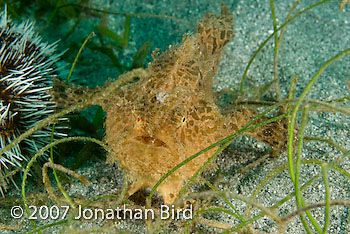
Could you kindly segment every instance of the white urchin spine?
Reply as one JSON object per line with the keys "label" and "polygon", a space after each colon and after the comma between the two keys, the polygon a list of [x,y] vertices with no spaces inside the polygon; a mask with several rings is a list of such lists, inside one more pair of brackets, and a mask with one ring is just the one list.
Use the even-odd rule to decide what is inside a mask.
{"label": "white urchin spine", "polygon": [[[32,23],[28,22],[17,25],[11,22],[5,9],[0,15],[0,144],[2,149],[4,147],[21,134],[54,112],[56,107],[47,91],[52,88],[52,79],[56,74],[57,69],[55,64],[59,56],[54,54],[56,43],[49,45],[41,42],[41,38],[34,32]],[[46,128],[37,132],[20,144],[14,147],[0,156],[0,178],[10,171],[21,166],[21,162],[26,159],[47,143],[49,142],[51,134],[51,128]],[[3,196],[9,180],[9,178],[0,179],[0,191]],[[61,132],[56,135],[63,135]]]}

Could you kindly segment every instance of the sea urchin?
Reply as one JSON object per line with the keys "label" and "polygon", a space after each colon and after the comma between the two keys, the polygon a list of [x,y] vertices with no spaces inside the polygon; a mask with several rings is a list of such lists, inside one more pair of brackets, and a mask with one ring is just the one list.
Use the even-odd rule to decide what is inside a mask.
{"label": "sea urchin", "polygon": [[[55,110],[55,104],[51,101],[51,97],[47,91],[52,88],[52,77],[56,76],[57,70],[55,63],[58,59],[59,55],[54,55],[55,44],[49,45],[41,42],[41,38],[34,32],[32,23],[28,22],[19,24],[14,24],[7,16],[6,8],[0,15],[0,143],[2,148],[9,144],[11,141],[49,115]],[[8,183],[8,179],[1,179],[7,172],[17,167],[21,166],[21,161],[25,160],[31,154],[39,149],[50,140],[51,129],[47,128],[38,131],[25,141],[0,155],[0,191],[2,195]]]}

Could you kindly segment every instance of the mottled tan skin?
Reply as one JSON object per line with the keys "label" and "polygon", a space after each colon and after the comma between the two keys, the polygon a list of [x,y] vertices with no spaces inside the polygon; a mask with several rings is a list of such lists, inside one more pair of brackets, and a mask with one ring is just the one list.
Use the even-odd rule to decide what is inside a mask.
{"label": "mottled tan skin", "polygon": [[[132,194],[142,188],[154,186],[158,180],[174,167],[190,156],[220,140],[234,133],[245,125],[251,118],[256,116],[255,112],[243,107],[239,107],[234,111],[224,116],[215,104],[212,92],[212,81],[217,69],[222,50],[225,44],[232,40],[234,35],[232,14],[224,5],[221,16],[217,16],[209,14],[202,19],[195,34],[186,37],[181,45],[176,48],[171,48],[157,57],[148,67],[148,77],[137,82],[123,87],[119,91],[108,110],[106,122],[106,141],[113,150],[108,157],[108,162],[119,161],[126,170],[133,182],[128,192]],[[189,178],[204,164],[217,148],[214,148],[191,161],[176,171],[158,187],[158,191],[163,197],[165,203],[172,203],[177,196],[185,181]],[[266,127],[250,134],[266,141]]]}
{"label": "mottled tan skin", "polygon": [[[139,81],[129,83],[119,88],[111,95],[101,97],[99,103],[107,112],[106,124],[106,141],[113,151],[108,154],[107,162],[112,162],[118,161],[127,171],[127,175],[133,182],[128,191],[130,195],[142,188],[153,187],[160,178],[185,159],[218,141],[236,132],[258,114],[254,111],[244,106],[239,106],[225,114],[221,113],[216,105],[212,91],[212,80],[216,73],[222,49],[234,37],[232,12],[224,5],[220,16],[208,14],[200,21],[196,32],[192,35],[185,35],[182,45],[172,48],[158,56],[154,53],[154,59]],[[184,182],[192,176],[208,159],[218,148],[213,148],[181,167],[166,179],[157,189],[163,197],[165,203],[169,204],[173,202],[182,188]],[[280,148],[284,143],[285,127],[283,122],[275,122],[257,129],[247,134],[269,143],[276,149]],[[68,93],[80,93],[78,88]],[[81,91],[93,95],[92,91]],[[71,99],[78,100],[76,96]]]}

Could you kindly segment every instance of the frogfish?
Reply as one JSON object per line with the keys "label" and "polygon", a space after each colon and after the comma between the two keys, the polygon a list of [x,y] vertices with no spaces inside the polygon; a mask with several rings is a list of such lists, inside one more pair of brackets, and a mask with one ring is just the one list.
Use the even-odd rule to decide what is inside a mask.
{"label": "frogfish", "polygon": [[[212,89],[212,85],[224,46],[234,38],[233,21],[233,13],[223,4],[220,15],[208,14],[201,19],[195,32],[191,35],[185,34],[181,44],[177,46],[171,46],[161,54],[153,53],[153,62],[149,63],[147,69],[135,70],[120,76],[117,81],[109,82],[103,87],[92,90],[80,87],[66,85],[62,82],[55,82],[56,88],[55,101],[59,103],[70,103],[79,102],[82,97],[87,97],[91,99],[93,104],[99,104],[107,113],[105,123],[105,141],[111,149],[107,157],[107,162],[111,163],[118,162],[125,170],[131,184],[128,189],[128,195],[132,194],[143,188],[151,188],[169,171],[187,158],[222,139],[235,133],[255,117],[259,113],[252,108],[244,105],[235,106],[229,111],[220,109],[216,103],[215,94]],[[196,172],[219,147],[214,147],[182,166],[168,177],[158,186],[157,190],[162,196],[165,204],[170,204],[174,202],[186,181],[193,176]],[[285,144],[286,128],[285,121],[281,120],[259,127],[245,134],[256,138],[270,145],[274,149],[279,149]],[[130,76],[138,79],[123,82],[124,77]]]}

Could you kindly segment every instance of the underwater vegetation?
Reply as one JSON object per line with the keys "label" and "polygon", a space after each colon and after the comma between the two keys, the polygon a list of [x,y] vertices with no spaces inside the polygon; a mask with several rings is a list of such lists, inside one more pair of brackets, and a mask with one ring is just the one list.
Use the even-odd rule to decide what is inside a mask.
{"label": "underwater vegetation", "polygon": [[[207,13],[199,22],[196,32],[185,34],[180,45],[171,45],[165,52],[154,51],[153,60],[144,70],[144,59],[130,65],[115,67],[122,74],[116,79],[111,79],[103,86],[94,88],[71,84],[70,80],[74,67],[79,65],[80,51],[105,47],[103,43],[92,41],[91,34],[83,42],[73,63],[71,71],[66,79],[54,79],[48,93],[57,107],[57,112],[44,117],[31,128],[12,139],[1,148],[0,155],[10,151],[43,128],[56,132],[55,123],[59,118],[68,117],[73,134],[63,139],[52,139],[28,155],[28,162],[23,162],[23,169],[5,171],[0,180],[5,180],[17,176],[21,184],[21,196],[1,198],[0,205],[8,216],[11,206],[20,205],[27,215],[20,219],[7,218],[0,225],[0,229],[31,233],[50,233],[57,230],[61,233],[113,233],[127,231],[138,233],[292,233],[297,231],[309,233],[346,233],[349,228],[349,218],[345,215],[350,204],[348,200],[349,159],[348,138],[341,138],[345,142],[317,135],[314,125],[321,124],[313,119],[315,113],[323,117],[317,121],[327,121],[331,112],[337,117],[349,115],[349,94],[344,94],[328,99],[310,96],[312,87],[316,86],[324,73],[338,60],[346,61],[350,49],[339,49],[331,56],[320,63],[310,77],[298,77],[293,73],[286,77],[283,73],[289,72],[279,67],[283,58],[283,41],[287,26],[315,8],[323,8],[328,1],[320,1],[310,5],[295,0],[282,22],[277,20],[274,1],[270,0],[273,29],[259,45],[246,63],[238,88],[214,90],[213,83],[225,50],[232,40],[237,40],[237,32],[234,38],[233,13],[223,4],[220,15]],[[160,209],[153,201],[156,190],[161,196],[160,202],[180,208],[193,207],[194,217],[188,220],[178,219],[163,220],[158,216],[153,220],[103,220],[99,222],[74,219],[79,206],[101,208]],[[90,164],[88,168],[104,177],[104,168],[111,168],[126,173],[118,181],[120,188],[115,192],[106,192],[101,195],[83,193],[85,188],[98,190],[103,187],[103,183],[92,182],[89,173],[82,174],[84,161],[89,161],[89,155],[102,155],[106,152],[108,165]],[[71,206],[71,211],[65,220],[27,220],[32,211],[30,205]],[[273,52],[273,62],[273,73],[269,80],[253,85],[251,71],[257,58],[271,47]],[[53,148],[74,142],[88,142],[78,154],[79,160],[61,165]],[[42,166],[43,190],[36,190],[33,180],[28,176],[37,160],[49,152],[50,160]],[[101,33],[111,43],[120,39],[102,24],[93,28],[96,33]],[[130,196],[145,188],[150,191],[143,199],[147,201],[136,201]],[[262,156],[253,158],[246,163],[237,156],[244,154],[245,158],[252,156],[257,149],[263,149]],[[82,112],[91,106],[95,108],[90,117]],[[347,9],[346,1],[339,1],[337,7]],[[130,26],[130,18],[125,14],[125,29]],[[346,128],[346,124],[334,121],[339,129]],[[66,183],[63,174],[76,178]],[[349,89],[349,80],[339,82]],[[78,185],[78,196],[70,191]],[[343,178],[343,184],[331,182]],[[59,6],[67,1],[53,1]],[[258,140],[257,147],[252,144],[253,138]],[[339,226],[337,214],[343,215]],[[83,7],[71,4],[75,10]],[[338,186],[344,194],[336,193]],[[337,131],[340,140],[343,131]],[[267,170],[264,175],[258,170]],[[318,196],[314,200],[308,196]]]}

